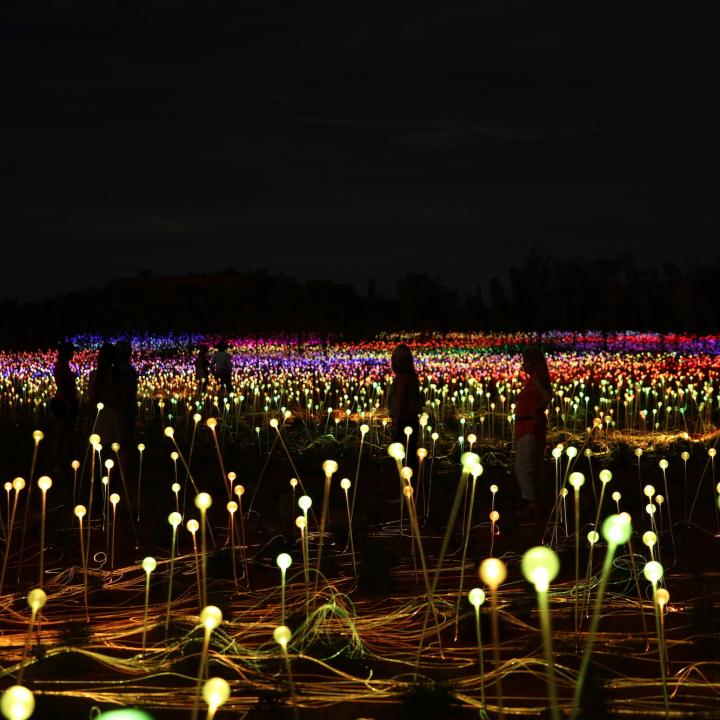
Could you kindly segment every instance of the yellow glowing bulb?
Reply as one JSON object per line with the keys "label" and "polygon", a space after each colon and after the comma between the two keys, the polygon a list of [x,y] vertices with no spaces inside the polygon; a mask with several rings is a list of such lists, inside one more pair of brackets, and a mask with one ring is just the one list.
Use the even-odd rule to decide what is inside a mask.
{"label": "yellow glowing bulb", "polygon": [[421,447],[417,449],[416,453],[418,457],[421,461],[425,459],[427,457],[428,453],[426,448],[422,447]]}
{"label": "yellow glowing bulb", "polygon": [[405,485],[403,489],[403,493],[406,498],[408,498],[412,497],[414,491],[411,485]]}
{"label": "yellow glowing bulb", "polygon": [[663,577],[664,571],[663,566],[657,561],[652,560],[647,563],[646,564],[643,570],[643,574],[645,575],[646,579],[655,585]]}
{"label": "yellow glowing bulb", "polygon": [[570,446],[565,451],[567,456],[571,459],[572,459],[577,456],[578,451],[576,447],[572,446]]}
{"label": "yellow glowing bulb", "polygon": [[35,588],[28,593],[27,600],[29,607],[36,612],[40,609],[44,607],[47,601],[47,595],[41,588]]}
{"label": "yellow glowing bulb", "polygon": [[389,445],[387,449],[388,455],[398,461],[402,461],[405,456],[404,448],[402,443],[396,442]]}
{"label": "yellow glowing bulb", "polygon": [[194,502],[196,507],[201,510],[207,510],[212,504],[212,500],[211,496],[207,493],[202,492],[198,494],[195,498]]}
{"label": "yellow glowing bulb", "polygon": [[364,424],[360,426],[360,431],[363,437],[369,430],[369,426],[366,424]]}
{"label": "yellow glowing bulb", "polygon": [[291,478],[289,482],[292,488],[296,488],[298,485],[298,480],[295,478]]}
{"label": "yellow glowing bulb", "polygon": [[493,494],[497,493],[499,489],[497,485],[496,484],[492,484],[489,489]]}
{"label": "yellow glowing bulb", "polygon": [[210,605],[203,608],[200,615],[201,624],[208,630],[212,630],[216,628],[221,624],[223,617],[221,610],[215,606]]}
{"label": "yellow glowing bulb", "polygon": [[310,497],[306,495],[302,495],[298,500],[298,505],[305,513],[309,510],[312,504],[312,501]]}
{"label": "yellow glowing bulb", "polygon": [[639,459],[642,456],[643,452],[642,448],[636,448],[634,452],[635,456]]}
{"label": "yellow glowing bulb", "polygon": [[476,453],[472,452],[466,452],[461,455],[461,464],[464,472],[471,472],[473,467],[480,464],[480,457]]}
{"label": "yellow glowing bulb", "polygon": [[484,603],[486,598],[485,593],[482,589],[477,587],[470,590],[468,594],[468,598],[470,603],[477,609]]}
{"label": "yellow glowing bulb", "polygon": [[202,418],[201,414],[200,413],[197,413],[193,414],[193,420],[196,424],[200,422]]}
{"label": "yellow glowing bulb", "polygon": [[495,558],[486,558],[481,564],[479,570],[479,575],[482,581],[492,589],[496,589],[505,579],[507,575],[507,569],[505,564],[502,560]]}
{"label": "yellow glowing bulb", "polygon": [[237,476],[235,472],[234,471],[230,471],[229,473],[228,471],[228,479],[230,483],[234,482],[236,480]]}
{"label": "yellow glowing bulb", "polygon": [[139,443],[137,446],[138,451],[141,453],[146,449],[144,444],[143,443]]}
{"label": "yellow glowing bulb", "polygon": [[120,497],[118,493],[112,493],[109,498],[110,502],[114,506],[120,501]]}
{"label": "yellow glowing bulb", "polygon": [[148,556],[143,559],[142,564],[143,570],[148,574],[152,573],[156,569],[157,565],[155,558]]}
{"label": "yellow glowing bulb", "polygon": [[553,458],[556,460],[560,459],[560,458],[562,454],[562,449],[558,447],[554,447],[551,453]]}
{"label": "yellow glowing bulb", "polygon": [[658,604],[661,608],[668,604],[670,596],[669,592],[664,588],[659,588],[656,593],[656,600]]}
{"label": "yellow glowing bulb", "polygon": [[663,470],[667,469],[669,465],[668,461],[665,459],[661,459],[659,462],[659,467]]}
{"label": "yellow glowing bulb", "polygon": [[213,417],[211,417],[206,420],[206,426],[212,431],[214,431],[217,425],[217,419]]}
{"label": "yellow glowing bulb", "polygon": [[338,469],[338,465],[336,461],[332,460],[325,460],[322,465],[322,469],[326,476],[332,476]]}
{"label": "yellow glowing bulb", "polygon": [[304,530],[306,526],[306,520],[304,516],[297,516],[295,520],[295,524],[300,530]]}
{"label": "yellow glowing bulb", "polygon": [[681,454],[681,459],[686,462],[689,459],[690,455],[687,451],[683,451]]}
{"label": "yellow glowing bulb", "polygon": [[229,513],[233,514],[234,513],[238,510],[238,504],[234,501],[228,501],[226,508],[227,509]]}
{"label": "yellow glowing bulb", "polygon": [[40,430],[36,430],[32,432],[32,436],[36,444],[40,444],[38,443],[43,440],[44,436],[44,432]]}
{"label": "yellow glowing bulb", "polygon": [[52,485],[52,481],[50,477],[46,476],[42,476],[38,479],[37,484],[41,491],[45,492],[50,489]]}
{"label": "yellow glowing bulb", "polygon": [[527,580],[533,584],[538,592],[543,592],[547,591],[549,584],[557,575],[560,568],[560,564],[558,556],[551,548],[544,546],[536,546],[525,552],[522,558],[521,565],[521,569],[524,576]]}
{"label": "yellow glowing bulb", "polygon": [[576,491],[580,489],[585,482],[585,478],[583,474],[579,472],[574,472],[570,474],[568,479],[570,484]]}
{"label": "yellow glowing bulb", "polygon": [[85,516],[87,511],[85,506],[83,505],[76,505],[74,509],[74,515],[80,519],[81,519]]}
{"label": "yellow glowing bulb", "polygon": [[489,518],[494,524],[498,520],[500,516],[498,510],[494,510],[489,513]]}
{"label": "yellow glowing bulb", "polygon": [[618,502],[621,498],[622,496],[620,492],[618,491],[614,491],[611,496],[613,500],[613,501]]}
{"label": "yellow glowing bulb", "polygon": [[285,571],[289,568],[292,563],[292,559],[290,555],[286,553],[280,553],[276,559],[276,563],[281,570]]}
{"label": "yellow glowing bulb", "polygon": [[646,485],[643,489],[643,493],[649,498],[651,498],[655,493],[655,488],[651,485]]}
{"label": "yellow glowing bulb", "polygon": [[93,446],[95,446],[100,443],[101,439],[99,434],[94,433],[89,436],[89,444]]}
{"label": "yellow glowing bulb", "polygon": [[271,428],[276,429],[278,428],[278,420],[274,418],[270,420],[269,424]]}
{"label": "yellow glowing bulb", "polygon": [[599,534],[596,531],[592,530],[588,532],[587,536],[588,542],[592,545],[593,545],[598,542],[599,538]]}
{"label": "yellow glowing bulb", "polygon": [[244,486],[241,484],[237,484],[234,489],[234,493],[240,498],[244,494],[245,490]]}
{"label": "yellow glowing bulb", "polygon": [[202,690],[203,698],[208,706],[210,714],[213,715],[218,708],[226,702],[230,694],[230,687],[225,679],[218,677],[214,677],[208,679],[204,684]]}
{"label": "yellow glowing bulb", "polygon": [[181,487],[179,483],[174,482],[171,486],[171,489],[173,493],[177,493],[180,491]]}
{"label": "yellow glowing bulb", "polygon": [[410,481],[413,475],[413,471],[410,467],[406,466],[401,469],[400,474],[402,478],[408,482]]}
{"label": "yellow glowing bulb", "polygon": [[612,473],[611,471],[607,469],[602,469],[599,474],[599,478],[601,482],[605,483],[609,482],[612,478]]}
{"label": "yellow glowing bulb", "polygon": [[186,526],[188,531],[192,534],[196,533],[199,528],[199,522],[195,519],[191,519],[187,522]]}
{"label": "yellow glowing bulb", "polygon": [[5,691],[0,699],[0,710],[5,718],[9,720],[25,720],[31,716],[35,707],[35,703],[33,695],[29,689],[19,685],[15,685],[10,687]]}
{"label": "yellow glowing bulb", "polygon": [[174,436],[174,428],[171,426],[167,426],[164,430],[164,435],[169,438],[173,438]]}
{"label": "yellow glowing bulb", "polygon": [[289,642],[292,636],[291,630],[286,626],[282,625],[275,628],[273,632],[273,637],[276,643],[280,645],[285,648]]}
{"label": "yellow glowing bulb", "polygon": [[347,478],[343,478],[340,483],[340,487],[344,490],[347,491],[351,486],[351,481]]}
{"label": "yellow glowing bulb", "polygon": [[75,470],[79,469],[80,466],[80,462],[77,460],[73,460],[71,463],[71,467],[74,471]]}
{"label": "yellow glowing bulb", "polygon": [[602,535],[608,544],[617,545],[625,543],[629,538],[632,531],[632,525],[629,516],[625,513],[618,515],[612,515],[605,519],[601,529]]}
{"label": "yellow glowing bulb", "polygon": [[177,528],[181,524],[182,520],[182,516],[177,512],[173,512],[168,515],[168,522],[173,528]]}

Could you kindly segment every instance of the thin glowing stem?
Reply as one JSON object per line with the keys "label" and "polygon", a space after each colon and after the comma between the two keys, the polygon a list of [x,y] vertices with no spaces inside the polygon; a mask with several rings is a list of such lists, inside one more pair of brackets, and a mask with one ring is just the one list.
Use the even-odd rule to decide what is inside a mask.
{"label": "thin glowing stem", "polygon": [[476,485],[476,477],[473,475],[472,480],[470,496],[470,503],[467,517],[467,521],[464,530],[463,553],[462,552],[460,582],[455,615],[455,629],[454,640],[457,641],[458,635],[460,606],[460,602],[463,592],[465,564],[472,525],[472,517]]}
{"label": "thin glowing stem", "polygon": [[[12,510],[9,518],[7,539],[2,568],[0,574],[0,596],[2,594],[11,544],[12,534],[17,506],[19,493],[25,485],[23,478],[17,478],[13,483],[13,487],[15,491]],[[18,482],[22,479],[22,483]]]}
{"label": "thin glowing stem", "polygon": [[547,591],[538,590],[538,601],[546,662],[546,674],[548,687],[551,715],[553,720],[560,720],[560,713],[558,704],[557,689],[555,677],[552,644],[552,632],[550,615],[548,603],[548,595]]}
{"label": "thin glowing stem", "polygon": [[499,670],[500,665],[499,644],[499,628],[497,598],[497,586],[490,586],[491,608],[491,628],[493,647],[493,660],[494,668],[497,674],[496,688],[498,703],[498,716],[501,720],[505,717],[504,712],[504,702],[502,686],[502,676]]}

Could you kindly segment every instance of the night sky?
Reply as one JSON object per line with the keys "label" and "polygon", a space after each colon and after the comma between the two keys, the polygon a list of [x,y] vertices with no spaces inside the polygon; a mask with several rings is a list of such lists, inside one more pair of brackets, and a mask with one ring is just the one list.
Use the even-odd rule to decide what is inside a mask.
{"label": "night sky", "polygon": [[371,277],[382,290],[407,271],[425,272],[464,291],[524,260],[533,245],[552,255],[591,258],[633,251],[638,262],[697,262],[720,255],[720,136],[720,9],[717,3],[614,0],[558,2],[315,2],[239,0],[230,12],[221,2],[56,2],[34,16],[23,0],[4,4],[2,26],[3,101],[0,212],[4,245],[0,299],[32,300],[148,270],[161,274],[264,268],[300,278],[331,277],[365,290]]}

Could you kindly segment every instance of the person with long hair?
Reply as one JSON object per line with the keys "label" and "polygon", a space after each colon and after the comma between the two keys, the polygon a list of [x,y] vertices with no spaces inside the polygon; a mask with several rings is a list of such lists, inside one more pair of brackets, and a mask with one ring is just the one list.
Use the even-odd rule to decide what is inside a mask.
{"label": "person with long hair", "polygon": [[516,451],[515,458],[515,473],[521,493],[522,512],[532,516],[539,511],[537,503],[538,495],[542,492],[541,480],[547,428],[546,410],[552,395],[551,382],[546,360],[542,351],[536,347],[527,347],[523,353],[522,371],[526,374],[526,379],[516,401],[515,430]]}
{"label": "person with long hair", "polygon": [[[418,416],[420,407],[419,381],[414,366],[414,362],[411,350],[406,344],[398,344],[393,351],[391,358],[391,367],[394,373],[394,380],[390,389],[389,406],[392,423],[391,429],[393,442],[399,442],[408,446],[408,464],[413,466],[414,456],[417,445],[417,437],[419,429],[419,420]],[[409,445],[405,433],[406,427],[412,427]]]}
{"label": "person with long hair", "polygon": [[67,472],[67,465],[70,460],[73,437],[79,409],[79,404],[76,385],[76,375],[69,364],[74,354],[74,348],[71,342],[63,341],[58,345],[57,358],[54,368],[53,375],[55,382],[56,390],[50,404],[51,411],[55,421],[55,434],[53,444],[53,456],[54,470],[56,477],[63,471]]}

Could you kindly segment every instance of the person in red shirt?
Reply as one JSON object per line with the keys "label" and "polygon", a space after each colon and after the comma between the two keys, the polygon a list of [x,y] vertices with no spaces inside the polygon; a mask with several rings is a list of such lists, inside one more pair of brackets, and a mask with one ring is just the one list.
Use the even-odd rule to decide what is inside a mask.
{"label": "person in red shirt", "polygon": [[523,353],[522,371],[528,376],[517,398],[515,420],[515,438],[516,442],[515,473],[521,493],[523,511],[529,514],[538,512],[537,500],[545,447],[547,423],[546,410],[552,394],[550,377],[544,354],[538,347],[528,347]]}

